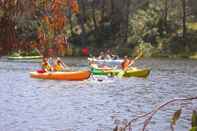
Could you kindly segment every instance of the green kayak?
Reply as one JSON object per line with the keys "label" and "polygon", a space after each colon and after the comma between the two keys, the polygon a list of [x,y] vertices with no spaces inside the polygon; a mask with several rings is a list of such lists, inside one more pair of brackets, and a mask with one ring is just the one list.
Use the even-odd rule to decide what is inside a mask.
{"label": "green kayak", "polygon": [[[148,77],[149,73],[150,73],[150,69],[130,69],[126,71],[125,71],[123,76],[126,77],[140,77],[144,78]],[[93,75],[104,75],[113,76],[117,76],[121,71],[122,73],[122,70],[116,69],[110,69],[104,70],[106,69],[100,69],[92,68],[92,71]]]}
{"label": "green kayak", "polygon": [[41,59],[43,57],[41,56],[9,56],[8,59],[11,60],[26,60],[37,59]]}

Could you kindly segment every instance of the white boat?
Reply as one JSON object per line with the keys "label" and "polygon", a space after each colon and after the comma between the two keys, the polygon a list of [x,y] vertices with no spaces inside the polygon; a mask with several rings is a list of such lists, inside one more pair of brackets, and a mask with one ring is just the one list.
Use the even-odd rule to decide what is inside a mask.
{"label": "white boat", "polygon": [[114,59],[116,60],[112,59],[98,59],[92,58],[88,58],[88,61],[93,61],[97,63],[98,64],[121,64],[123,61],[123,59]]}

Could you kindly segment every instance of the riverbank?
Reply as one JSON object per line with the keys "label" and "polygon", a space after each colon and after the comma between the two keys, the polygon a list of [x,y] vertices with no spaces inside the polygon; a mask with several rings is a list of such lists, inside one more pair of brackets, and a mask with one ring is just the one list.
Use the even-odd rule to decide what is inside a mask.
{"label": "riverbank", "polygon": [[[186,59],[197,60],[197,53],[193,54],[175,54],[171,55],[165,54],[160,54],[149,56],[143,56],[143,58],[158,58],[156,59],[160,58],[164,58],[175,59]],[[88,57],[86,56],[72,55],[74,56],[63,56],[62,58],[70,59],[77,58],[82,58],[83,59]],[[5,56],[1,56],[1,58],[6,59],[10,58],[9,57],[8,55],[3,55]]]}
{"label": "riverbank", "polygon": [[155,54],[149,57],[154,58],[162,58],[177,59],[182,59],[180,58],[186,59],[197,60],[197,53],[180,53],[176,54]]}

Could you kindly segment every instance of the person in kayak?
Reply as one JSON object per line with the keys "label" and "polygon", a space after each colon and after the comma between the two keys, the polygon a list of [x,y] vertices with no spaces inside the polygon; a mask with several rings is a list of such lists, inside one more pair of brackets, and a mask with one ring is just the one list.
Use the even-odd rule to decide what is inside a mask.
{"label": "person in kayak", "polygon": [[91,68],[98,68],[98,66],[95,61],[95,56],[90,62],[89,60],[89,64]]}
{"label": "person in kayak", "polygon": [[101,60],[105,59],[105,55],[103,51],[101,51],[97,59]]}
{"label": "person in kayak", "polygon": [[62,71],[66,68],[64,67],[67,67],[64,63],[60,58],[57,58],[57,59],[54,66],[53,67],[53,71]]}
{"label": "person in kayak", "polygon": [[104,57],[106,58],[104,59],[111,60],[113,57],[111,53],[111,50],[109,48],[105,53]]}
{"label": "person in kayak", "polygon": [[135,63],[134,62],[133,60],[128,58],[128,56],[124,56],[124,60],[121,64],[122,69],[124,70],[128,70],[129,66],[130,66]]}
{"label": "person in kayak", "polygon": [[43,61],[41,65],[42,69],[42,72],[52,71],[51,65],[48,63],[48,58],[43,58]]}

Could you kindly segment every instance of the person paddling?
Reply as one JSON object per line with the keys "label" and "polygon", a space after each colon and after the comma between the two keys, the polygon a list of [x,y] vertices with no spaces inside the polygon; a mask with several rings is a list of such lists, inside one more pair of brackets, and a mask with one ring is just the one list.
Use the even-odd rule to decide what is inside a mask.
{"label": "person paddling", "polygon": [[93,58],[90,62],[89,60],[89,64],[91,68],[98,68],[98,66],[95,61],[95,58]]}
{"label": "person paddling", "polygon": [[97,59],[101,60],[105,59],[105,55],[103,51],[101,51]]}
{"label": "person paddling", "polygon": [[57,58],[55,65],[53,67],[53,71],[63,71],[65,69],[65,65],[67,67],[60,58]]}
{"label": "person paddling", "polygon": [[52,71],[51,65],[48,63],[48,58],[43,58],[43,60],[41,64],[41,68],[43,69],[37,71],[38,73],[42,73],[50,71]]}
{"label": "person paddling", "polygon": [[121,66],[124,71],[127,70],[128,70],[129,66],[132,66],[130,65],[134,64],[134,60],[128,58],[128,56],[124,56],[124,59],[122,63],[121,62]]}

